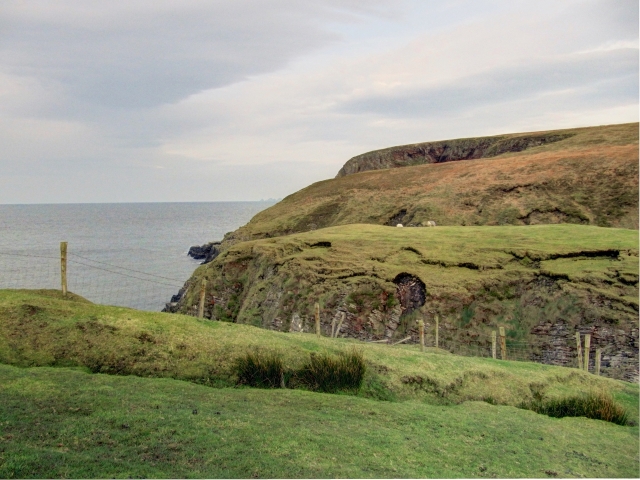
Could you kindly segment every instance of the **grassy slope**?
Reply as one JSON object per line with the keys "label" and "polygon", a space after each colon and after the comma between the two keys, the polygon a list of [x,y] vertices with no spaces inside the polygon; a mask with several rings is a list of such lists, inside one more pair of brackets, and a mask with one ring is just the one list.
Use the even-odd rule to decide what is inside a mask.
{"label": "grassy slope", "polygon": [[214,389],[173,380],[93,375],[67,369],[36,368],[22,369],[0,365],[0,478],[133,478],[137,477],[192,478],[367,478],[539,477],[638,477],[638,427],[624,427],[584,418],[553,419],[528,411],[476,402],[447,407],[407,403],[378,402],[360,398],[289,390],[265,391],[250,389]]}
{"label": "grassy slope", "polygon": [[[236,358],[257,349],[281,352],[287,366],[297,369],[314,352],[336,353],[355,346],[361,350],[370,367],[361,396],[421,401],[439,404],[491,398],[499,404],[516,405],[531,398],[530,384],[543,385],[549,398],[591,389],[605,389],[623,395],[627,388],[638,389],[620,381],[595,376],[578,370],[531,363],[454,356],[441,351],[420,352],[416,346],[391,347],[378,344],[364,344],[350,339],[331,339],[310,334],[274,332],[245,325],[197,320],[188,316],[138,311],[125,308],[95,305],[81,299],[63,299],[57,291],[15,291],[1,290],[0,295],[0,363],[24,367],[39,366],[82,366],[94,372],[151,377],[166,377],[217,386],[232,386],[235,382],[233,364]],[[406,379],[420,377],[426,381],[423,389]]]}
{"label": "grassy slope", "polygon": [[556,223],[577,223],[638,229],[638,127],[637,123],[575,130],[576,135],[565,140],[515,153],[504,154],[494,158],[415,166],[366,172],[316,183],[291,195],[272,207],[258,214],[246,225],[227,237],[228,242],[275,236],[330,226],[359,223],[386,224],[403,209],[407,211],[401,223],[418,225],[428,220],[434,220],[440,225],[490,225]]}
{"label": "grassy slope", "polygon": [[[426,284],[427,300],[420,313],[402,321],[393,337],[402,338],[409,331],[416,341],[416,319],[425,316],[429,334],[434,314],[440,314],[443,341],[488,345],[491,330],[505,325],[511,342],[539,342],[529,333],[534,324],[563,321],[571,327],[594,325],[601,329],[602,335],[613,329],[621,329],[628,333],[637,325],[638,297],[638,232],[633,230],[567,225],[480,227],[399,228],[368,225],[349,225],[282,237],[235,244],[213,262],[197,269],[192,278],[195,286],[203,276],[208,279],[209,301],[215,294],[216,308],[209,311],[214,317],[288,331],[293,314],[301,315],[310,331],[315,301],[320,301],[323,329],[327,332],[338,309],[347,309],[349,314],[343,331],[351,336],[369,339],[382,338],[395,312],[395,277],[403,271],[419,277]],[[183,300],[183,311],[191,312],[197,302],[197,289],[188,289]],[[622,251],[616,259],[605,255],[610,249]],[[313,246],[327,241],[331,247]],[[599,251],[606,256],[587,257]]]}

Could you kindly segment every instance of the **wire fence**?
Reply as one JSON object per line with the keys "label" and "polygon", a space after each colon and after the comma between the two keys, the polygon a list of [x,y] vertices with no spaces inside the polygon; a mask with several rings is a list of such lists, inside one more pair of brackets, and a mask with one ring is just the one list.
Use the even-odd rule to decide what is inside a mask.
{"label": "wire fence", "polygon": [[[184,280],[161,275],[93,259],[83,255],[67,253],[67,287],[69,291],[79,295],[95,303],[156,311],[161,310],[169,300],[184,284]],[[61,261],[60,256],[18,253],[4,250],[0,254],[0,289],[61,289]]]}

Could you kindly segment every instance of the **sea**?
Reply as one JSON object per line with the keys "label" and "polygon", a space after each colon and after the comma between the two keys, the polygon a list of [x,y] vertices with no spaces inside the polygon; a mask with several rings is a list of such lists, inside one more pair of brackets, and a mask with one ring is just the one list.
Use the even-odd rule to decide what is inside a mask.
{"label": "sea", "polygon": [[0,289],[61,289],[60,244],[67,241],[67,289],[95,303],[155,311],[160,311],[202,262],[186,255],[191,246],[222,240],[225,233],[232,231],[245,224],[257,213],[273,205],[275,201],[253,202],[68,204],[14,205],[0,205]]}

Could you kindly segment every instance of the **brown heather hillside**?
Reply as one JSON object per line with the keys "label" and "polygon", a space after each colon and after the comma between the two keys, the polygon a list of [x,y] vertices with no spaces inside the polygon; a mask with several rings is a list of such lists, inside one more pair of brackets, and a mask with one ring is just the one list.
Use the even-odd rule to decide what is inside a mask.
{"label": "brown heather hillside", "polygon": [[[638,229],[638,123],[630,124],[546,132],[545,136],[565,139],[515,152],[509,152],[490,158],[420,165],[369,171],[315,183],[287,197],[279,203],[255,216],[248,224],[227,237],[228,243],[312,230],[329,226],[358,223],[419,226],[431,219],[439,225],[522,225],[568,223]],[[394,152],[406,147],[395,147]]]}

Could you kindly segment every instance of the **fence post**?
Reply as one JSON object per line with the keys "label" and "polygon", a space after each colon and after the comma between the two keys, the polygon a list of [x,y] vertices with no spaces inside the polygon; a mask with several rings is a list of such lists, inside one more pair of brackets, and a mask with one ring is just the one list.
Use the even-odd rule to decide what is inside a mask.
{"label": "fence post", "polygon": [[492,358],[495,359],[496,359],[496,335],[497,337],[496,331],[492,331],[491,334],[492,347],[491,348],[492,354]]}
{"label": "fence post", "polygon": [[435,347],[438,348],[439,348],[439,317],[436,313],[435,318]]}
{"label": "fence post", "polygon": [[319,336],[321,335],[320,328],[320,318],[319,307],[319,303],[316,302],[314,306],[315,314],[315,325],[316,335]]}
{"label": "fence post", "polygon": [[423,320],[419,320],[418,324],[419,328],[420,344],[420,348],[421,352],[424,352],[424,327],[425,325]]}
{"label": "fence post", "polygon": [[584,356],[584,369],[587,373],[589,370],[590,345],[591,335],[589,334],[585,334]]}
{"label": "fence post", "polygon": [[343,322],[346,316],[345,312],[341,312],[340,320],[338,323],[335,333],[335,338],[337,338],[341,328],[343,324]]}
{"label": "fence post", "polygon": [[67,295],[67,242],[60,242],[61,266],[61,285],[62,295],[65,296]]}
{"label": "fence post", "polygon": [[335,315],[332,320],[331,327],[331,338],[335,338],[336,335],[335,334],[336,320]]}
{"label": "fence post", "polygon": [[501,357],[502,361],[507,359],[506,348],[506,343],[505,328],[503,327],[499,327],[500,341]]}
{"label": "fence post", "polygon": [[577,365],[578,369],[582,369],[583,362],[582,361],[582,352],[581,343],[580,332],[576,332],[577,352]]}
{"label": "fence post", "polygon": [[198,314],[198,318],[203,318],[204,314],[204,307],[206,288],[206,279],[203,278],[201,284],[200,294],[199,305]]}
{"label": "fence post", "polygon": [[596,350],[595,367],[595,374],[599,376],[600,375],[601,359],[601,348],[597,348]]}

